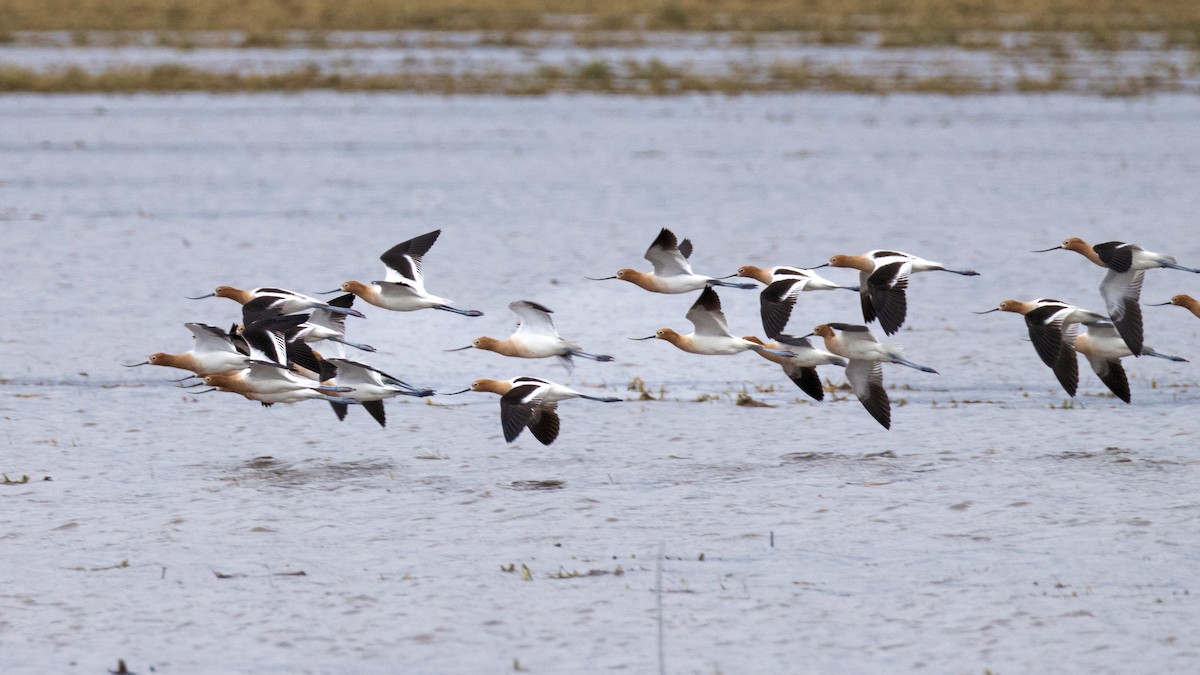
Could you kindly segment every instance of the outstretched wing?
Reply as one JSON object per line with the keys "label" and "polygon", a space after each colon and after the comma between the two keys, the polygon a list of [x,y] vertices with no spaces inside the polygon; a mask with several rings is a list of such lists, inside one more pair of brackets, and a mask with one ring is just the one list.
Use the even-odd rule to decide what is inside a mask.
{"label": "outstretched wing", "polygon": [[851,344],[855,342],[868,343],[878,343],[878,341],[867,326],[858,324],[830,323],[829,327],[842,332],[840,337],[843,343],[847,344]]}
{"label": "outstretched wing", "polygon": [[200,323],[185,323],[184,325],[191,331],[196,341],[195,350],[200,351],[239,353],[230,335],[220,328]]}
{"label": "outstretched wing", "polygon": [[807,282],[805,278],[786,278],[773,282],[763,289],[760,295],[760,311],[762,323],[764,330],[769,338],[776,339],[784,330],[789,320],[795,304],[800,294]]}
{"label": "outstretched wing", "polygon": [[337,368],[337,381],[339,385],[354,387],[377,387],[382,386],[382,380],[378,371],[371,367],[361,363],[347,359],[339,358],[332,358],[322,362],[334,364]]}
{"label": "outstretched wing", "polygon": [[243,329],[242,336],[251,348],[251,355],[257,358],[261,358],[281,364],[287,364],[289,361],[287,332],[307,320],[308,314],[285,315],[268,318],[247,324]]}
{"label": "outstretched wing", "polygon": [[1142,250],[1140,246],[1123,242],[1111,241],[1094,245],[1092,247],[1098,258],[1110,269],[1120,274],[1129,271],[1132,265],[1134,251]]}
{"label": "outstretched wing", "polygon": [[[1039,356],[1047,367],[1054,368],[1063,342],[1067,339],[1063,322],[1070,309],[1062,305],[1045,305],[1034,309],[1024,315],[1030,338]],[[1069,342],[1074,343],[1074,323],[1069,326],[1071,333]]]}
{"label": "outstretched wing", "polygon": [[522,333],[559,337],[551,317],[553,311],[540,304],[525,300],[513,301],[507,306],[518,317],[519,321],[516,333]]}
{"label": "outstretched wing", "polygon": [[[645,253],[644,258],[651,262],[656,276],[665,277],[694,274],[687,260],[691,252],[691,243],[687,239],[682,247],[678,242],[676,237],[668,228],[663,228],[657,237]],[[683,254],[686,248],[687,255]]]}
{"label": "outstretched wing", "polygon": [[506,442],[512,443],[533,418],[535,408],[540,406],[541,399],[535,396],[541,387],[537,385],[516,385],[500,398],[501,414],[501,422]]}
{"label": "outstretched wing", "polygon": [[361,405],[377,422],[382,427],[386,427],[386,414],[383,400],[376,400],[374,401],[362,401]]}
{"label": "outstretched wing", "polygon": [[1068,395],[1074,397],[1077,391],[1078,379],[1078,365],[1074,345],[1076,325],[1071,323],[1064,331],[1063,342],[1052,367],[1056,377]]}
{"label": "outstretched wing", "polygon": [[1099,287],[1105,302],[1106,308],[1118,332],[1134,355],[1140,355],[1143,347],[1143,324],[1140,306],[1140,298],[1144,277],[1144,270],[1132,270],[1120,273],[1110,269]]}
{"label": "outstretched wing", "polygon": [[853,391],[864,407],[876,421],[886,428],[890,429],[890,400],[886,391],[883,386],[882,370],[881,361],[850,360],[845,373]]}
{"label": "outstretched wing", "polygon": [[379,257],[388,269],[385,280],[391,282],[408,282],[420,289],[424,289],[422,269],[422,261],[423,257],[436,241],[440,234],[439,229],[400,243],[390,249]]}
{"label": "outstretched wing", "polygon": [[1130,403],[1131,396],[1127,377],[1123,367],[1118,359],[1106,359],[1098,357],[1086,356],[1092,369],[1103,383],[1119,398],[1126,403]]}
{"label": "outstretched wing", "polygon": [[730,336],[726,320],[721,307],[719,297],[710,285],[702,291],[699,297],[686,314],[686,318],[694,325],[696,336]]}
{"label": "outstretched wing", "polygon": [[815,400],[820,401],[824,399],[824,388],[819,375],[815,367],[802,367],[786,363],[781,364],[785,373],[799,388]]}
{"label": "outstretched wing", "polygon": [[268,295],[255,298],[242,305],[242,323],[247,326],[284,315],[280,308],[281,303],[278,297]]}
{"label": "outstretched wing", "polygon": [[535,410],[532,418],[527,425],[532,435],[541,443],[548,446],[554,442],[559,432],[560,422],[556,409],[557,404],[552,402],[544,404]]}
{"label": "outstretched wing", "polygon": [[906,317],[906,293],[912,266],[910,261],[897,261],[880,266],[868,277],[866,289],[869,295],[873,310],[886,334],[890,335],[896,333],[903,324]]}
{"label": "outstretched wing", "polygon": [[[318,308],[313,310],[309,319],[309,323],[331,329],[344,336],[346,332],[345,325],[347,314],[332,311],[327,309]],[[356,296],[352,294],[345,294],[332,300],[328,304],[335,307],[350,309]]]}

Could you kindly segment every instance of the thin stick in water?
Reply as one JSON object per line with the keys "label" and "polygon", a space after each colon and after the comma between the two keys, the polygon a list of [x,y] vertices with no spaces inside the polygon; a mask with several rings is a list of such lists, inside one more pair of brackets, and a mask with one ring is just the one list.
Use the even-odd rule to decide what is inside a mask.
{"label": "thin stick in water", "polygon": [[665,664],[664,631],[663,613],[662,592],[662,571],[663,545],[661,541],[656,562],[656,591],[658,634],[657,638],[659,675],[665,675],[666,671]]}

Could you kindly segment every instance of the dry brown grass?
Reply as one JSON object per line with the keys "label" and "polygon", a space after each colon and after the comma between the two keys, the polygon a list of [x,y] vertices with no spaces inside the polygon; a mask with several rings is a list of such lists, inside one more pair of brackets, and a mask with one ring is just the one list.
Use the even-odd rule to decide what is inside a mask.
{"label": "dry brown grass", "polygon": [[881,31],[886,45],[969,45],[973,33],[1001,31],[1063,31],[1084,33],[1095,47],[1119,48],[1125,31],[1151,31],[1165,34],[1173,44],[1200,45],[1200,3],[1195,0],[5,0],[0,5],[0,35],[20,30],[141,30],[164,31],[241,30],[270,43],[277,31],[382,30],[410,29],[515,31],[544,28],[567,30],[815,31],[821,41],[839,44],[858,31]]}
{"label": "dry brown grass", "polygon": [[324,90],[341,91],[385,91],[448,94],[535,95],[590,92],[647,96],[711,93],[734,95],[755,93],[813,91],[875,94],[922,93],[949,95],[989,94],[1005,90],[1032,93],[1070,92],[1118,96],[1135,96],[1183,89],[1177,72],[1164,71],[1116,79],[1102,74],[1072,79],[1059,69],[1042,78],[1022,76],[1005,86],[979,77],[952,71],[918,77],[862,72],[804,62],[782,62],[761,68],[736,64],[724,73],[697,72],[655,60],[614,63],[599,60],[562,66],[543,65],[527,71],[462,72],[396,72],[381,74],[335,73],[310,65],[275,74],[215,72],[170,63],[151,67],[117,67],[95,72],[76,67],[46,72],[0,65],[0,92],[60,93],[211,92],[215,93]]}

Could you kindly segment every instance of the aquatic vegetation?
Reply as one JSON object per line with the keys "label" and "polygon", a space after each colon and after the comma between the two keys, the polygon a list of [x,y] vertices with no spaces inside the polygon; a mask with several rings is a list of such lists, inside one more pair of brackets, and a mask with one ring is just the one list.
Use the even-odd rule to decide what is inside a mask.
{"label": "aquatic vegetation", "polygon": [[736,405],[746,407],[776,407],[774,405],[755,399],[747,392],[744,390],[737,394],[736,399]]}

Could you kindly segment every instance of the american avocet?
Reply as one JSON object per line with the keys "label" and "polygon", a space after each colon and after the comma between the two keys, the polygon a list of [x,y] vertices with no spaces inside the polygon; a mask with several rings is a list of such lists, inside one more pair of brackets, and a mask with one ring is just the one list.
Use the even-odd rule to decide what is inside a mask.
{"label": "american avocet", "polygon": [[191,349],[181,354],[155,353],[149,356],[147,361],[136,364],[130,364],[125,367],[135,367],[145,365],[155,365],[183,369],[201,376],[211,373],[218,373],[239,370],[245,367],[245,362],[250,353],[244,341],[219,328],[201,323],[184,323],[194,337],[194,343]]}
{"label": "american avocet", "polygon": [[860,273],[860,298],[864,320],[869,323],[878,318],[885,334],[891,335],[898,331],[905,321],[907,309],[906,291],[911,273],[941,271],[967,276],[977,276],[978,272],[971,270],[958,270],[947,268],[943,264],[927,260],[902,252],[882,250],[873,250],[861,255],[833,255],[826,264],[812,268],[817,269],[827,266],[858,269]]}
{"label": "american avocet", "polygon": [[472,317],[481,316],[482,312],[475,310],[463,310],[450,306],[451,300],[429,294],[425,288],[422,269],[422,259],[440,235],[440,230],[436,230],[395,245],[379,257],[387,269],[385,279],[367,284],[351,280],[342,284],[340,290],[352,294],[373,305],[393,311],[413,311],[432,308]]}
{"label": "american avocet", "polygon": [[890,430],[890,400],[884,388],[881,363],[886,362],[905,366],[929,373],[938,373],[933,368],[917,364],[902,357],[898,346],[878,342],[866,326],[840,323],[831,323],[817,325],[810,334],[823,338],[827,350],[848,360],[845,375],[857,398],[876,421]]}
{"label": "american avocet", "polygon": [[[1093,370],[1101,380],[1118,398],[1127,403],[1131,401],[1130,390],[1126,374],[1120,362],[1121,358],[1132,355],[1132,351],[1110,322],[1092,322],[1086,324],[1087,332],[1076,337],[1074,343],[1074,350],[1086,357]],[[1178,362],[1187,362],[1184,358],[1160,353],[1146,345],[1142,345],[1142,355],[1156,357]]]}
{"label": "american avocet", "polygon": [[995,309],[975,313],[984,314],[999,311],[1016,313],[1024,316],[1031,341],[1044,364],[1052,369],[1063,388],[1070,396],[1075,397],[1078,380],[1078,365],[1073,347],[1077,332],[1077,324],[1106,321],[1106,316],[1053,299],[1042,298],[1031,301],[1004,300]]}
{"label": "american avocet", "polygon": [[720,286],[747,289],[756,288],[755,284],[726,282],[719,279],[694,273],[688,261],[692,251],[691,241],[686,239],[679,243],[674,233],[664,227],[646,252],[644,258],[652,263],[654,270],[652,274],[627,268],[619,270],[614,277],[588,278],[594,280],[618,279],[630,282],[650,292],[669,294],[679,294],[714,286]]}
{"label": "american avocet", "polygon": [[[362,351],[375,352],[376,348],[365,344],[350,342],[345,339],[346,327],[346,314],[319,308],[310,312],[306,321],[295,326],[295,332],[289,336],[289,340],[301,340],[306,343],[313,343],[325,340],[353,347]],[[273,318],[280,315],[275,308],[269,305],[270,298],[257,298],[243,305],[243,320],[245,325],[251,325],[264,319]],[[339,308],[350,308],[356,296],[352,294],[346,294],[329,301],[330,305]]]}
{"label": "american avocet", "polygon": [[237,331],[247,343],[253,359],[272,362],[289,367],[299,366],[311,372],[319,372],[319,364],[316,356],[308,345],[299,338],[300,327],[309,320],[309,314],[277,314],[258,306],[259,300],[270,300],[265,298],[253,300],[243,306],[243,324]]}
{"label": "american avocet", "polygon": [[728,329],[726,320],[721,308],[719,297],[712,288],[706,287],[686,314],[686,318],[694,325],[694,332],[684,335],[669,328],[661,328],[653,335],[641,338],[629,338],[635,340],[662,339],[687,352],[704,355],[731,355],[746,351],[766,352],[787,358],[795,356],[794,352],[786,350],[777,350],[764,347],[761,342],[733,336]]}
{"label": "american avocet", "polygon": [[[824,388],[816,368],[820,365],[835,365],[844,367],[848,364],[846,359],[812,346],[808,339],[787,335],[778,336],[796,356],[790,357],[783,357],[771,352],[759,351],[760,356],[781,366],[785,374],[802,390],[815,400],[820,401],[824,399]],[[764,344],[759,338],[747,335],[744,339],[775,349],[783,349],[779,344]]]}
{"label": "american avocet", "polygon": [[[345,315],[318,308],[312,312],[308,322],[302,324],[301,339],[309,343],[317,342],[323,340],[352,347],[362,351],[373,352],[377,351],[372,345],[347,341],[346,334]],[[346,294],[330,301],[331,305],[350,307],[356,296],[352,294]]]}
{"label": "american avocet", "polygon": [[535,358],[558,357],[569,370],[572,365],[572,358],[576,356],[602,362],[610,362],[614,360],[613,356],[593,354],[581,351],[579,344],[560,337],[551,318],[552,310],[534,302],[522,300],[510,303],[508,307],[518,318],[517,330],[509,338],[499,339],[485,336],[475,339],[471,345],[447,351],[459,351],[474,348],[498,353],[505,356],[524,358]]}
{"label": "american avocet", "polygon": [[522,376],[508,380],[480,379],[473,382],[469,389],[453,393],[458,394],[467,391],[488,392],[500,395],[502,429],[507,442],[512,443],[526,426],[542,445],[552,444],[559,433],[559,420],[556,410],[559,401],[575,398],[604,402],[618,402],[622,400],[614,397],[597,397],[583,394],[562,385],[538,378]]}
{"label": "american avocet", "polygon": [[1200,317],[1200,301],[1186,294],[1179,294],[1172,297],[1168,302],[1162,303],[1156,303],[1151,306],[1164,306],[1171,305],[1180,306],[1186,308],[1196,317]]}
{"label": "american avocet", "polygon": [[293,314],[307,312],[316,309],[323,309],[337,313],[342,313],[362,318],[365,316],[356,310],[346,307],[339,307],[308,296],[280,288],[264,287],[246,290],[223,285],[217,287],[213,293],[187,298],[191,299],[202,299],[210,297],[222,297],[232,299],[240,304],[245,305],[254,299],[267,297],[275,299],[270,304],[270,308],[280,314]]}
{"label": "american avocet", "polygon": [[1058,246],[1033,252],[1045,252],[1057,250],[1069,250],[1080,254],[1095,264],[1108,270],[1099,288],[1113,324],[1134,355],[1140,355],[1142,351],[1143,335],[1143,322],[1139,303],[1145,269],[1166,268],[1196,273],[1200,270],[1178,265],[1175,257],[1151,252],[1135,244],[1113,241],[1092,245],[1077,237],[1072,237],[1065,240]]}
{"label": "american avocet", "polygon": [[822,277],[809,269],[779,266],[767,268],[748,265],[738,269],[737,276],[752,278],[766,285],[760,294],[760,312],[765,333],[772,339],[777,338],[784,330],[800,293],[806,291],[844,290],[859,291],[858,286],[842,286]]}
{"label": "american avocet", "polygon": [[819,275],[811,269],[785,266],[779,266],[764,268],[751,265],[744,265],[737,270],[736,276],[754,279],[767,286],[779,281],[792,279],[805,281],[802,290],[808,291],[841,290],[860,291],[859,287],[840,285]]}
{"label": "american avocet", "polygon": [[[382,427],[386,427],[386,415],[383,403],[385,399],[400,396],[426,397],[435,394],[431,389],[420,389],[368,365],[342,358],[331,358],[322,362],[333,367],[332,378],[328,369],[324,374],[322,381],[338,388],[342,393],[342,397],[353,399],[361,403],[363,407]],[[347,409],[344,403],[330,402],[339,419],[344,419]]]}
{"label": "american avocet", "polygon": [[357,400],[329,394],[348,391],[350,387],[323,385],[319,382],[301,376],[280,364],[250,359],[243,370],[205,376],[204,383],[220,390],[239,394],[251,400],[259,401],[265,406],[277,403],[293,403],[310,399],[318,399],[354,405]]}

